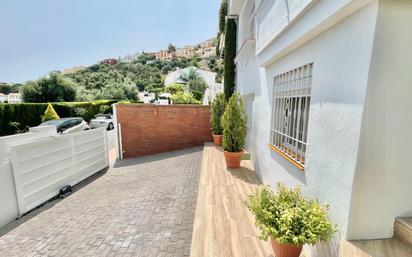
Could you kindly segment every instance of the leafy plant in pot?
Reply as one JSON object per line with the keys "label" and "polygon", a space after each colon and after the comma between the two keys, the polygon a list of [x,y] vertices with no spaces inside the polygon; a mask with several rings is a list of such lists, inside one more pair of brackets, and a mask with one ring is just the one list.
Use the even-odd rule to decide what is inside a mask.
{"label": "leafy plant in pot", "polygon": [[222,145],[224,149],[224,154],[226,162],[228,168],[239,168],[240,164],[243,154],[243,149],[247,132],[247,118],[243,103],[240,98],[239,94],[237,92],[231,96],[226,106],[225,111],[222,117],[223,137]]}
{"label": "leafy plant in pot", "polygon": [[223,128],[221,123],[221,119],[224,112],[225,111],[226,103],[225,97],[223,93],[217,95],[211,106],[211,117],[210,117],[213,134],[213,138],[215,145],[219,145],[218,146],[222,145],[223,132]]}
{"label": "leafy plant in pot", "polygon": [[309,244],[313,245],[320,241],[325,241],[332,237],[336,230],[327,217],[328,205],[322,205],[317,201],[308,199],[302,196],[300,188],[288,189],[285,185],[279,184],[275,193],[267,187],[263,188],[250,195],[246,204],[251,212],[255,215],[256,224],[261,232],[260,238],[266,241],[270,236],[273,250],[276,257],[298,257],[302,250],[303,244]]}

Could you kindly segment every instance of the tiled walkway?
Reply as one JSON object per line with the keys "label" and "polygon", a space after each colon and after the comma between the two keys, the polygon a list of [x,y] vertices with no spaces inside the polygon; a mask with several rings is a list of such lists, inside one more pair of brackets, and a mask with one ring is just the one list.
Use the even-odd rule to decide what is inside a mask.
{"label": "tiled walkway", "polygon": [[202,155],[202,147],[185,150],[124,161],[118,163],[105,174],[84,186],[65,199],[52,202],[17,221],[11,224],[0,232],[0,257],[11,256],[15,257],[26,256],[166,256],[189,256]]}

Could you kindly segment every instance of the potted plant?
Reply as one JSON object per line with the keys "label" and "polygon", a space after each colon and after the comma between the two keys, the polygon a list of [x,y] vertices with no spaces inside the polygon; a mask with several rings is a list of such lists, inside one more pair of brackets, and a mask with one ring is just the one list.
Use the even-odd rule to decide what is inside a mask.
{"label": "potted plant", "polygon": [[244,109],[243,103],[240,98],[238,93],[234,93],[231,97],[228,102],[223,115],[222,118],[223,136],[222,145],[224,149],[224,154],[226,162],[228,168],[239,168],[240,164],[243,154],[243,149],[247,132],[247,120],[246,113]]}
{"label": "potted plant", "polygon": [[318,201],[308,199],[303,197],[299,188],[288,189],[285,185],[279,184],[275,193],[267,187],[262,188],[250,196],[247,202],[248,209],[255,215],[256,224],[261,232],[260,238],[266,240],[270,237],[273,250],[276,257],[298,257],[302,250],[303,244],[309,244],[313,245],[320,241],[326,241],[337,231],[327,217],[328,206],[319,204]]}
{"label": "potted plant", "polygon": [[223,93],[217,95],[211,106],[211,119],[210,117],[213,134],[213,140],[215,144],[219,146],[222,145],[223,131],[221,120],[223,114],[225,110],[226,102],[225,97]]}

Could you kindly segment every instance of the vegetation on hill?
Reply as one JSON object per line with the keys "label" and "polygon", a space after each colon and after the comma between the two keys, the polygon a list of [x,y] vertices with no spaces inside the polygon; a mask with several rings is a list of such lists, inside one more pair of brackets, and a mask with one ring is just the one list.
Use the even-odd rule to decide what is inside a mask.
{"label": "vegetation on hill", "polygon": [[[72,73],[52,72],[47,76],[34,81],[29,81],[24,84],[22,88],[23,96],[23,101],[36,103],[45,102],[91,101],[105,99],[137,101],[138,91],[144,90],[158,94],[164,90],[164,79],[167,74],[174,69],[193,66],[216,72],[221,75],[223,72],[220,61],[212,57],[205,59],[195,56],[191,58],[175,58],[168,60],[158,60],[152,55],[144,53],[132,61],[128,62],[120,62],[114,65],[98,63]],[[190,87],[199,91],[204,91],[205,83],[199,80],[195,81],[191,81]]]}
{"label": "vegetation on hill", "polygon": [[22,85],[22,84],[17,83],[15,84],[4,84],[0,83],[0,93],[6,94],[6,95],[10,93],[17,93],[21,89]]}

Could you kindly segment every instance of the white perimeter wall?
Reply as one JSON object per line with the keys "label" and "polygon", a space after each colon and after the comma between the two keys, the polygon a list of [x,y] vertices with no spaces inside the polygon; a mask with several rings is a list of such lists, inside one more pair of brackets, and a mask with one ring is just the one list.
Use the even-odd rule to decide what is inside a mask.
{"label": "white perimeter wall", "polygon": [[[338,237],[327,244],[318,245],[308,249],[312,256],[337,256],[340,237],[345,239],[349,212],[353,177],[355,170],[364,101],[366,92],[377,15],[378,3],[374,1],[359,10],[336,25],[272,64],[255,70],[255,75],[250,75],[251,71],[256,64],[256,59],[250,58],[239,58],[238,63],[243,70],[251,69],[247,72],[238,73],[238,90],[242,93],[254,92],[254,101],[252,119],[253,131],[251,137],[252,144],[251,151],[255,168],[263,183],[274,186],[279,181],[291,186],[299,185],[303,187],[305,193],[317,198],[322,202],[331,204],[330,215],[333,222],[339,226]],[[314,62],[313,81],[308,134],[308,143],[306,168],[304,172],[300,171],[278,154],[269,149],[271,121],[273,85],[275,76],[312,62]],[[264,60],[272,59],[267,53],[279,53],[278,49],[268,49],[265,54]],[[250,81],[250,76],[260,77],[248,86],[244,81]]]}
{"label": "white perimeter wall", "polygon": [[376,35],[370,73],[362,133],[359,160],[354,181],[354,187],[348,234],[349,239],[358,239],[392,237],[394,218],[398,216],[412,216],[412,119],[412,61],[412,0],[381,0],[380,4]]}

